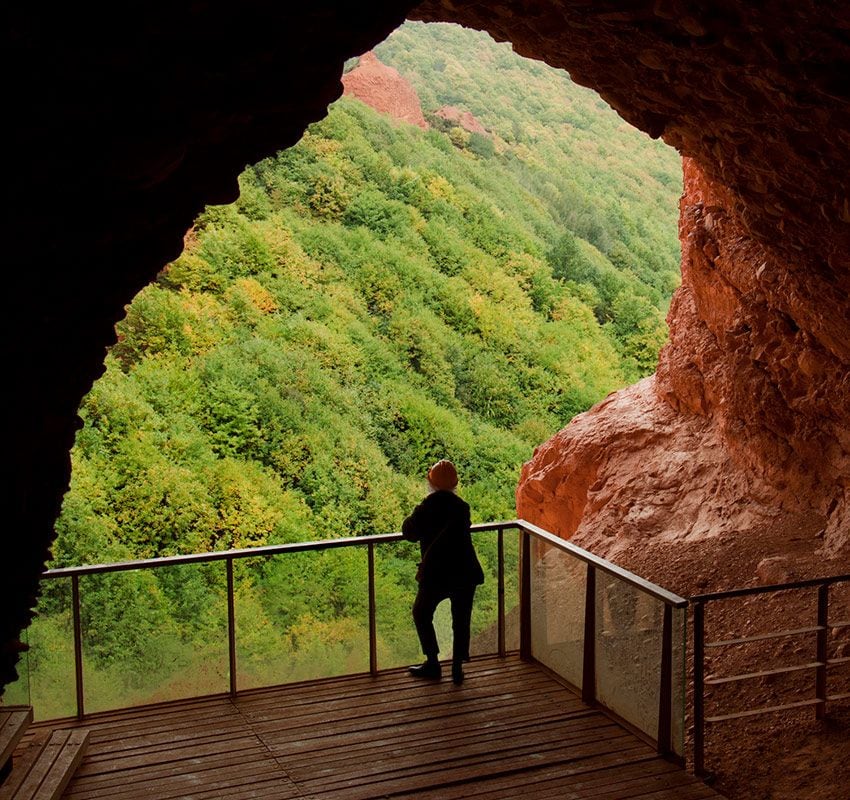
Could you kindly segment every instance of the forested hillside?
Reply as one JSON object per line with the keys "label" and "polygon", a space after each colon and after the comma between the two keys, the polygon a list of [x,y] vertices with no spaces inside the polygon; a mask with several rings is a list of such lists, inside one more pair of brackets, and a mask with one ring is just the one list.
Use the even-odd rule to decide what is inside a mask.
{"label": "forested hillside", "polygon": [[[356,100],[344,99],[294,147],[245,171],[237,204],[206,209],[187,236],[185,251],[128,308],[103,376],[80,408],[84,423],[73,452],[73,482],[57,527],[57,566],[393,531],[425,491],[425,468],[441,456],[455,460],[476,521],[511,517],[519,467],[537,445],[610,391],[651,371],[666,332],[663,316],[677,273],[675,206],[680,187],[678,157],[628,127],[595,96],[544,65],[525,61],[482,35],[446,26],[406,25],[376,51],[415,84],[434,127],[429,132],[382,117]],[[82,579],[85,657],[96,708],[117,697],[160,698],[192,678],[214,692],[225,675],[223,573],[219,566]],[[313,674],[364,668],[366,607],[364,554],[350,550],[238,565],[242,685]],[[67,711],[68,592],[50,583],[31,634],[33,686],[49,714]],[[379,555],[379,627],[382,665],[417,657],[409,617],[415,559],[409,546]],[[491,133],[471,134],[432,117],[446,103],[472,111]],[[493,621],[496,587],[490,579],[480,592],[475,625],[480,632]],[[483,536],[478,547],[489,575],[495,568],[495,542]]]}

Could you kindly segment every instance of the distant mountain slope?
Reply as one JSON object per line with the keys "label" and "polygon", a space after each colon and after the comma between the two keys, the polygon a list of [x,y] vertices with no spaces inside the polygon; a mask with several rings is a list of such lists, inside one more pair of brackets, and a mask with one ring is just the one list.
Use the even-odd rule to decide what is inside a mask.
{"label": "distant mountain slope", "polygon": [[619,269],[630,271],[658,291],[652,298],[662,309],[679,279],[679,246],[675,221],[676,204],[682,188],[681,161],[676,151],[627,125],[594,91],[575,85],[564,72],[514,54],[509,44],[494,42],[488,35],[455,25],[406,23],[375,50],[379,58],[409,80],[418,92],[426,117],[447,104],[470,112],[497,137],[496,148],[515,177],[541,199],[552,217],[542,234],[551,240],[564,226],[576,236],[596,246]]}

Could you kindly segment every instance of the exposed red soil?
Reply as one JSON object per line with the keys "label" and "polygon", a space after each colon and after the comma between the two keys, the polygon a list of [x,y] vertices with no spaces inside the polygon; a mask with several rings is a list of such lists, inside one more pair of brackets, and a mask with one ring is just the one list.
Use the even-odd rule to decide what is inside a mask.
{"label": "exposed red soil", "polygon": [[434,116],[445,120],[454,123],[468,132],[472,133],[487,134],[487,130],[483,125],[471,112],[462,110],[454,106],[447,105],[434,112]]}
{"label": "exposed red soil", "polygon": [[395,119],[409,123],[426,130],[429,126],[424,117],[418,95],[412,85],[393,68],[382,63],[372,51],[363,55],[355,68],[342,77],[345,95],[356,97],[374,109]]}

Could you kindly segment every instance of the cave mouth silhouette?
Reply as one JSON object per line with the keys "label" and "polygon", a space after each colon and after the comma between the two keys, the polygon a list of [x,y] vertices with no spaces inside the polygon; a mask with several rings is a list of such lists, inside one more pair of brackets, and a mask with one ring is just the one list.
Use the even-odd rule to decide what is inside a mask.
{"label": "cave mouth silhouette", "polygon": [[[832,492],[819,499],[836,530],[846,516],[846,439],[849,389],[839,381],[850,361],[850,326],[846,312],[850,267],[850,218],[843,178],[849,171],[850,98],[846,91],[848,10],[837,11],[809,0],[779,12],[738,3],[686,12],[675,2],[592,3],[581,0],[482,3],[461,6],[383,2],[363,7],[330,1],[304,8],[256,0],[248,5],[147,4],[130,31],[115,12],[64,7],[15,7],[7,33],[7,51],[19,71],[6,103],[14,111],[6,192],[17,201],[7,215],[10,306],[5,317],[8,372],[15,378],[7,420],[6,557],[3,564],[0,684],[13,678],[19,632],[28,624],[70,470],[69,458],[80,400],[102,371],[103,353],[128,301],[181,251],[183,234],[204,205],[235,201],[241,167],[294,143],[337,95],[344,61],[382,41],[405,18],[459,23],[513,43],[517,52],[567,70],[576,82],[592,87],[632,125],[670,143],[691,160],[697,177],[710,187],[711,220],[700,219],[703,233],[722,220],[747,256],[743,307],[761,312],[757,360],[764,371],[821,381],[817,398],[797,390],[791,417],[787,393],[777,392],[770,404],[734,395],[724,406],[744,428],[757,424],[766,444],[746,457],[759,469],[781,433],[790,455],[777,444],[775,454],[788,478],[776,497],[796,494],[806,471]],[[666,365],[670,401],[687,411],[698,394],[712,409],[718,394],[694,388],[709,379],[690,368],[697,342],[684,336]],[[733,374],[743,352],[722,341],[714,360],[715,373]],[[789,348],[770,345],[803,342],[805,349],[785,366]],[[743,320],[738,336],[752,336],[752,320]],[[712,322],[696,311],[691,317],[706,328]],[[708,260],[718,261],[707,240]]]}

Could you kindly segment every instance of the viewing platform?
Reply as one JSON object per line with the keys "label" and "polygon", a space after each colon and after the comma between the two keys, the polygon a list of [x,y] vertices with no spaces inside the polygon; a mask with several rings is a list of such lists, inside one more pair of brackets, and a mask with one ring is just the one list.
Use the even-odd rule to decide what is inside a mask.
{"label": "viewing platform", "polygon": [[[55,782],[73,800],[156,798],[337,798],[510,799],[691,800],[721,796],[705,784],[708,730],[751,717],[807,708],[819,720],[850,697],[841,637],[850,624],[850,574],[709,593],[685,599],[522,519],[473,525],[478,545],[489,548],[493,603],[479,623],[464,684],[415,680],[383,644],[381,558],[393,558],[402,536],[395,533],[54,569],[43,573],[53,588],[53,639],[42,640],[12,699],[38,720],[21,741],[13,761],[25,767],[47,728],[88,748],[81,762],[62,756],[72,766]],[[346,552],[361,556],[350,588],[365,598],[362,627],[341,628],[352,660],[341,665],[313,652],[305,682],[285,672],[294,651],[263,647],[267,633],[251,636],[251,611],[238,587],[248,565],[294,560],[326,554],[325,567]],[[87,605],[108,585],[98,581],[142,573],[194,590],[197,603],[218,613],[205,637],[182,631],[198,650],[189,664],[158,649],[155,629],[149,631],[131,679],[122,690],[98,671],[91,651],[104,635],[123,630],[120,608],[115,619],[92,615]],[[786,692],[717,695],[717,687],[742,687],[788,674],[795,679]],[[741,601],[781,603],[782,615],[751,630]],[[816,660],[788,661],[783,644],[809,649]],[[692,681],[688,682],[688,608],[693,612]],[[39,657],[56,658],[53,673],[39,669]],[[754,643],[759,651],[723,659]],[[0,784],[0,800],[15,779]],[[19,737],[9,736],[9,752]]]}
{"label": "viewing platform", "polygon": [[655,749],[600,710],[591,708],[546,669],[513,655],[476,658],[467,667],[464,685],[416,680],[401,669],[241,692],[235,698],[225,695],[90,715],[84,720],[47,723],[53,728],[86,727],[91,733],[87,755],[62,797],[71,800],[155,798],[240,799],[259,798],[335,800],[500,798],[589,798],[659,800],[692,800],[721,796],[657,753]]}

